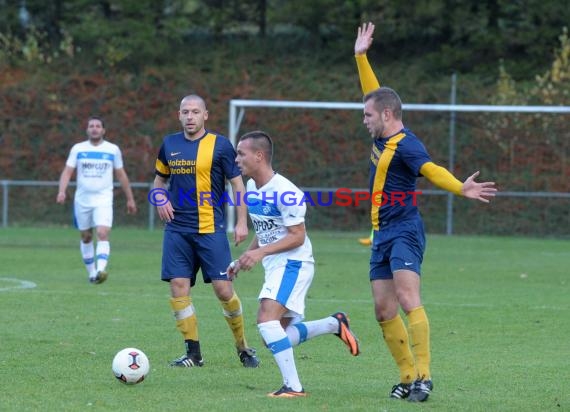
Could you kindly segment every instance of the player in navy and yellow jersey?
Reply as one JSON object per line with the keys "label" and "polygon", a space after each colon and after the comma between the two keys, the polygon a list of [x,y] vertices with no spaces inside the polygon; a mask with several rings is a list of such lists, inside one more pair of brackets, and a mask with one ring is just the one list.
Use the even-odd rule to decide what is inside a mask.
{"label": "player in navy and yellow jersey", "polygon": [[[170,221],[167,226],[167,230],[206,234],[218,232],[226,233],[224,208],[229,198],[224,198],[226,177],[241,179],[240,174],[232,158],[233,147],[228,139],[222,136],[206,131],[204,135],[194,141],[187,140],[183,131],[166,137],[160,150],[156,164],[156,174],[161,177],[170,180],[170,201],[175,210],[176,218]],[[199,175],[195,172],[200,169]]]}
{"label": "player in navy and yellow jersey", "polygon": [[[419,402],[427,400],[433,388],[430,369],[430,333],[428,319],[420,298],[420,281],[421,265],[425,248],[425,239],[423,223],[417,208],[416,185],[417,178],[423,176],[437,186],[454,194],[488,203],[497,191],[493,182],[475,183],[478,171],[461,183],[446,169],[433,163],[422,142],[408,129],[404,127],[402,119],[402,105],[398,94],[392,89],[380,86],[366,57],[366,53],[372,42],[374,24],[368,23],[359,27],[355,47],[355,53],[361,85],[364,93],[364,124],[374,139],[370,159],[371,222],[374,230],[370,263],[370,278],[376,314],[385,341],[400,370],[400,382],[393,386],[390,397]],[[408,331],[399,313],[400,306],[408,319]]]}
{"label": "player in navy and yellow jersey", "polygon": [[[191,287],[195,284],[197,272],[200,268],[205,283],[212,283],[214,291],[222,306],[224,315],[234,337],[239,358],[244,367],[257,367],[259,363],[254,349],[248,347],[245,336],[241,302],[234,290],[232,283],[227,274],[226,269],[232,260],[226,232],[224,207],[229,201],[236,205],[237,215],[234,237],[236,245],[247,238],[247,209],[245,203],[236,201],[245,191],[241,174],[235,163],[236,152],[231,144],[225,137],[206,130],[204,125],[209,116],[204,100],[195,94],[183,98],[180,105],[179,116],[183,131],[164,137],[156,162],[153,200],[160,218],[166,222],[163,242],[162,279],[170,283],[171,298],[170,302],[178,328],[185,340],[186,354],[173,361],[170,365],[185,367],[202,366],[203,362],[198,336],[197,319],[191,297]],[[235,196],[232,200],[225,191],[226,179],[230,182]]]}

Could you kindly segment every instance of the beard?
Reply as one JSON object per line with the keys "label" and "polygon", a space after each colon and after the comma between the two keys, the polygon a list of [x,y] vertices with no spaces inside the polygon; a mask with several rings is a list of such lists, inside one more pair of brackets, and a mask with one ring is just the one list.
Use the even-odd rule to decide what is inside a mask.
{"label": "beard", "polygon": [[371,134],[374,140],[375,139],[381,138],[383,137],[383,133],[385,129],[385,125],[381,124],[371,130]]}

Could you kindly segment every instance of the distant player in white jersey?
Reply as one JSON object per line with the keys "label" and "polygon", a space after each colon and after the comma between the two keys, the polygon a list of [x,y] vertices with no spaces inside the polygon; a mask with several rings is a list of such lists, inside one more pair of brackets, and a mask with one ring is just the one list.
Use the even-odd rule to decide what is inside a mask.
{"label": "distant player in white jersey", "polygon": [[241,196],[241,201],[245,201],[256,234],[246,251],[228,267],[228,277],[235,278],[240,270],[249,270],[261,260],[265,271],[265,280],[259,295],[260,305],[257,318],[258,329],[268,348],[272,353],[282,375],[284,385],[275,392],[269,393],[270,397],[288,398],[307,396],[298,377],[292,347],[314,337],[325,334],[335,334],[346,344],[352,355],[357,356],[359,352],[358,341],[349,328],[349,320],[345,313],[340,312],[316,321],[304,321],[305,298],[314,274],[314,262],[311,243],[306,233],[305,224],[306,207],[303,201],[305,195],[292,182],[275,172],[272,167],[273,144],[269,135],[261,131],[253,131],[242,136],[237,146],[237,163],[243,175],[251,178],[247,183],[247,192]]}
{"label": "distant player in white jersey", "polygon": [[[56,201],[60,204],[64,204],[66,197],[66,190],[73,173],[77,168],[77,188],[74,201],[74,219],[81,236],[80,248],[82,257],[87,270],[90,282],[97,284],[104,282],[108,278],[107,266],[110,250],[109,235],[111,230],[113,218],[113,195],[114,173],[119,181],[127,199],[127,213],[132,214],[136,213],[137,209],[127,174],[124,169],[121,151],[118,146],[104,140],[105,132],[103,120],[97,117],[90,117],[88,121],[86,133],[89,140],[73,145],[60,178],[59,185],[59,190]],[[96,227],[97,244],[95,249],[93,239],[93,227]]]}

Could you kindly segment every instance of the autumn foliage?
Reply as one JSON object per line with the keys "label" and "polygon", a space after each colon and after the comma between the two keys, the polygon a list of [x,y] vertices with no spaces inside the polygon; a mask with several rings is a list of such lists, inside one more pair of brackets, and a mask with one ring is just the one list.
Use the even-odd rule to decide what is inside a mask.
{"label": "autumn foliage", "polygon": [[[124,68],[86,67],[76,60],[74,64],[20,64],[4,66],[0,72],[0,179],[54,181],[58,179],[71,145],[85,138],[86,119],[92,114],[105,118],[108,139],[122,147],[127,171],[132,182],[150,182],[153,178],[155,156],[163,136],[179,129],[177,110],[180,99],[186,94],[197,93],[206,99],[210,113],[209,128],[223,134],[228,132],[228,104],[231,99],[252,99],[359,102],[361,98],[355,66],[349,49],[342,61],[335,62],[334,69],[318,56],[275,56],[265,59],[229,53],[220,59],[190,59],[166,66],[149,66],[132,72]],[[454,172],[462,180],[475,170],[481,170],[483,179],[496,181],[501,191],[570,192],[570,136],[567,125],[567,115],[458,113]],[[341,187],[366,188],[368,180],[367,162],[371,143],[357,110],[247,109],[241,126],[240,133],[263,128],[274,137],[276,144],[275,167],[302,187]],[[455,199],[456,220],[455,230],[464,233],[567,235],[570,205],[569,199],[499,198],[491,208]],[[496,87],[466,87],[467,92],[476,89],[479,94],[464,96],[463,100],[482,104],[569,105],[570,73],[568,61],[570,47],[564,31],[549,71],[520,85],[514,82],[504,68],[500,68]],[[425,142],[435,161],[447,167],[449,145],[449,113],[407,112],[404,120]],[[53,215],[48,221],[56,224],[62,220],[53,204],[54,191],[24,189],[11,200],[11,218],[16,221],[38,223]],[[310,212],[313,227],[366,230],[368,226],[368,207],[360,206],[351,208],[313,208]],[[431,99],[438,103],[447,103],[447,91],[434,95],[432,90],[441,90],[432,84],[414,83],[413,69],[405,78],[389,68],[380,77],[401,92],[403,102],[418,103]],[[419,203],[430,231],[445,231],[445,196],[424,196]],[[140,216],[126,221],[130,224],[145,226],[147,212],[142,208]],[[27,215],[17,209],[23,202],[29,202]],[[145,204],[144,189],[137,192],[138,202]],[[422,181],[420,186],[425,189],[435,189]],[[381,64],[372,59],[376,68]]]}

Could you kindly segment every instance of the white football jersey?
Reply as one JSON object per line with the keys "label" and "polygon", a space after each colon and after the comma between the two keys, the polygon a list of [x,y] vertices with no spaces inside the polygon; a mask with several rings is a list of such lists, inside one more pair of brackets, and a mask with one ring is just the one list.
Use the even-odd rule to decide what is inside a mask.
{"label": "white football jersey", "polygon": [[105,141],[95,147],[89,140],[73,145],[65,165],[76,169],[77,177],[77,188],[75,194],[75,201],[80,204],[86,206],[91,206],[107,204],[112,204],[113,196],[114,170],[123,168],[122,154],[118,146],[112,143]]}
{"label": "white football jersey", "polygon": [[[257,188],[251,178],[247,183],[247,202],[248,212],[258,239],[259,246],[263,247],[269,244],[275,243],[287,235],[287,226],[297,225],[305,222],[306,206],[304,201],[305,195],[301,190],[285,177],[275,174],[270,181],[261,188]],[[263,265],[266,271],[278,266],[286,265],[288,259],[301,261],[314,262],[310,239],[306,234],[304,244],[291,250],[273,255],[266,256],[263,260]]]}

